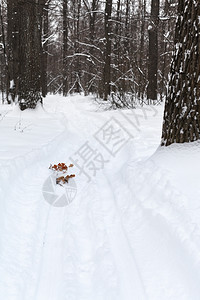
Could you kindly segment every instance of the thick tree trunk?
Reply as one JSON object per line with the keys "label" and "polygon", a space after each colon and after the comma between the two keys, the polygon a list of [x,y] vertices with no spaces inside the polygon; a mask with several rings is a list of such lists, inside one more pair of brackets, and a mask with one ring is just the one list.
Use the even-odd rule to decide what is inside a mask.
{"label": "thick tree trunk", "polygon": [[151,5],[151,22],[148,28],[149,36],[149,54],[148,75],[148,82],[147,97],[150,103],[155,100],[157,100],[157,83],[158,63],[158,33],[159,13],[159,7],[160,1],[158,0],[152,0]]}
{"label": "thick tree trunk", "polygon": [[173,62],[171,66],[171,72],[168,93],[165,108],[163,129],[162,138],[162,145],[169,145],[173,143],[178,143],[191,142],[200,139],[200,41],[199,37],[200,27],[200,5],[199,0],[184,0],[186,1],[179,0],[179,15],[176,26],[176,47]]}
{"label": "thick tree trunk", "polygon": [[25,0],[18,0],[19,10],[18,15],[19,13],[19,92],[18,90],[19,102],[20,108],[23,110],[27,108],[36,108],[37,102],[42,100],[41,91],[41,42],[40,38],[39,25],[37,21],[37,8],[35,0],[29,0],[28,2]]}

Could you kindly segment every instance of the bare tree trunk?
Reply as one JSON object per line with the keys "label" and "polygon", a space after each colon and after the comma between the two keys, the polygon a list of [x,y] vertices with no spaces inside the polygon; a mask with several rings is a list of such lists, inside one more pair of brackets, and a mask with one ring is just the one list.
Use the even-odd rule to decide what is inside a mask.
{"label": "bare tree trunk", "polygon": [[104,100],[107,100],[109,95],[110,95],[111,89],[110,82],[111,84],[111,22],[112,4],[112,0],[106,0],[105,13],[105,38],[106,42],[105,51],[105,62],[103,78],[104,88]]}
{"label": "bare tree trunk", "polygon": [[160,1],[158,0],[152,0],[151,5],[151,21],[148,28],[149,36],[149,54],[148,75],[148,82],[147,97],[150,104],[153,101],[157,100],[157,83],[158,63],[158,33],[159,13],[159,7]]}
{"label": "bare tree trunk", "polygon": [[130,53],[129,40],[129,23],[130,5],[130,0],[126,0],[125,21],[125,30],[124,35],[125,37],[123,45],[124,45],[124,60],[122,68],[123,75],[122,82],[122,88],[123,98],[125,97],[126,89],[126,83],[125,74],[128,68],[127,63],[127,57],[129,56],[128,54]]}
{"label": "bare tree trunk", "polygon": [[42,96],[45,97],[46,97],[47,93],[47,70],[48,50],[48,42],[49,44],[48,37],[49,17],[48,18],[49,4],[50,0],[39,0],[39,7],[40,5],[38,12],[40,23],[40,30],[41,38],[40,36],[41,44],[41,76],[42,92]]}
{"label": "bare tree trunk", "polygon": [[[89,23],[90,29],[90,42],[91,46],[95,45],[94,44],[95,38],[95,27],[96,13],[98,1],[96,0],[92,0],[92,3],[90,15],[90,19]],[[93,76],[94,75],[90,75],[88,79],[88,84],[89,84],[88,88],[88,92],[94,92],[94,89],[92,83],[90,86],[90,81],[92,80]],[[91,48],[90,46],[89,54],[90,52],[91,59],[93,59],[94,54],[94,50],[92,46]]]}
{"label": "bare tree trunk", "polygon": [[8,35],[7,39],[8,59],[8,77],[7,86],[8,92],[11,96],[13,102],[14,101],[18,94],[19,78],[19,12],[20,14],[19,0],[8,0],[7,3],[7,13],[8,31],[7,35]]}
{"label": "bare tree trunk", "polygon": [[139,89],[138,93],[139,95],[139,99],[143,99],[142,100],[143,103],[144,93],[144,75],[142,69],[143,71],[143,67],[144,61],[143,63],[144,57],[144,51],[145,37],[144,39],[145,33],[145,22],[146,4],[146,0],[142,1],[140,1],[140,14],[141,20],[140,43],[139,63],[139,69],[140,67],[139,74]]}
{"label": "bare tree trunk", "polygon": [[63,0],[63,96],[67,96],[68,90],[68,62],[67,58],[68,52],[68,15],[68,0]]}
{"label": "bare tree trunk", "polygon": [[[121,55],[121,38],[120,38],[122,22],[121,21],[121,9],[120,11],[121,5],[121,0],[117,0],[117,4],[116,19],[116,23],[114,31],[113,29],[114,34],[114,38],[113,49],[114,59],[115,71],[112,78],[115,83],[116,81],[121,74],[119,76],[120,68],[120,62],[122,58]],[[119,88],[119,92],[121,89],[121,85],[118,89],[117,85],[114,85],[113,88],[113,92],[116,92]]]}
{"label": "bare tree trunk", "polygon": [[[77,17],[76,34],[76,39],[75,44],[76,52],[79,53],[80,53],[80,49],[79,45],[80,39],[80,22],[81,4],[81,0],[78,0],[77,6]],[[79,93],[81,92],[80,79],[81,78],[80,71],[80,61],[79,54],[76,61],[76,83],[75,90],[78,94]]]}
{"label": "bare tree trunk", "polygon": [[19,93],[18,91],[20,109],[23,110],[27,108],[36,108],[37,102],[42,100],[41,91],[41,40],[40,41],[41,36],[39,30],[39,25],[37,19],[37,11],[36,0],[29,0],[29,3],[25,0],[18,0],[19,13],[19,75]]}
{"label": "bare tree trunk", "polygon": [[164,120],[162,138],[162,144],[167,146],[173,143],[178,143],[191,142],[200,139],[200,43],[199,39],[200,21],[200,5],[199,0],[184,0],[186,1],[179,0],[179,15],[176,27],[176,35],[175,39],[176,43],[176,49],[174,53],[174,58],[171,66],[171,70],[169,86],[167,98],[165,106]]}
{"label": "bare tree trunk", "polygon": [[[3,19],[2,10],[1,1],[0,4],[0,15],[1,31],[1,36],[3,47],[3,61],[4,67],[6,74],[5,73],[6,79],[6,98],[8,103],[10,103],[10,101],[8,97],[8,65],[7,55],[6,50],[6,46],[5,31]],[[4,85],[3,75],[1,72],[2,93],[2,97],[3,95],[4,89],[3,85]],[[3,96],[2,99],[3,101]]]}

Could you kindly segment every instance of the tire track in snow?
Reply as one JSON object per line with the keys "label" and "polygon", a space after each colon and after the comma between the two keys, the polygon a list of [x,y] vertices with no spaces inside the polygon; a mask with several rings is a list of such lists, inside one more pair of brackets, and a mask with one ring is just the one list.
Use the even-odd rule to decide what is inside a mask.
{"label": "tire track in snow", "polygon": [[[3,233],[1,236],[1,265],[0,269],[3,274],[7,274],[7,279],[10,278],[11,285],[3,279],[0,282],[2,294],[5,292],[4,298],[9,299],[23,300],[29,299],[34,299],[34,284],[37,280],[38,265],[43,251],[42,247],[43,235],[45,224],[46,208],[44,208],[45,203],[41,192],[44,180],[48,175],[48,160],[47,156],[54,153],[58,143],[66,137],[65,130],[54,138],[47,144],[38,149],[34,150],[23,157],[18,157],[12,160],[12,163],[9,167],[10,181],[11,189],[4,194],[4,223],[1,229]],[[3,163],[1,168],[7,168]]]}
{"label": "tire track in snow", "polygon": [[[192,280],[196,268],[195,278],[200,278],[199,267],[199,250],[198,252],[199,236],[196,245],[191,240],[191,234],[193,231],[193,225],[185,210],[182,202],[181,195],[174,187],[170,185],[168,177],[156,165],[154,170],[148,168],[148,160],[146,165],[146,162],[135,164],[135,172],[133,175],[133,169],[126,175],[127,187],[132,189],[131,193],[134,195],[134,204],[137,208],[135,210],[144,212],[144,218],[140,225],[138,220],[137,228],[134,225],[133,218],[124,217],[124,224],[126,225],[131,241],[134,240],[134,235],[138,232],[138,224],[143,232],[140,233],[144,236],[148,236],[144,230],[148,230],[152,227],[153,232],[158,234],[149,239],[151,244],[144,244],[144,249],[149,247],[148,254],[144,251],[143,255],[137,251],[137,261],[144,266],[144,258],[148,258],[149,254],[153,262],[151,269],[154,269],[154,280],[150,283],[144,267],[142,272],[147,283],[149,299],[156,298],[169,299],[170,295],[174,299],[199,299],[195,297],[199,292],[199,280],[196,281]],[[156,288],[158,280],[163,281],[163,287]],[[165,186],[170,193],[165,195]],[[156,255],[151,251],[158,252],[158,258],[154,256]],[[159,258],[159,265],[155,260]],[[176,278],[175,282],[170,281],[174,278]],[[153,244],[158,245],[153,249]],[[168,278],[166,277],[167,271],[169,274]],[[169,275],[175,273],[177,274],[172,276]],[[135,232],[131,229],[135,227]],[[138,248],[142,250],[142,245]],[[161,269],[166,271],[161,273]],[[147,185],[147,177],[149,179]],[[141,260],[140,256],[144,256]],[[132,210],[132,215],[135,213]],[[155,289],[152,291],[154,285]],[[168,264],[165,263],[169,260]]]}
{"label": "tire track in snow", "polygon": [[137,264],[134,254],[134,252],[130,245],[129,240],[126,233],[124,228],[121,222],[121,218],[115,200],[115,195],[112,189],[113,188],[108,176],[104,170],[103,181],[101,177],[99,187],[103,186],[105,188],[101,192],[101,202],[103,206],[104,216],[107,232],[108,233],[113,256],[115,260],[116,267],[120,275],[121,287],[121,299],[131,300],[134,294],[137,299],[147,299],[145,288],[143,283],[142,276]]}

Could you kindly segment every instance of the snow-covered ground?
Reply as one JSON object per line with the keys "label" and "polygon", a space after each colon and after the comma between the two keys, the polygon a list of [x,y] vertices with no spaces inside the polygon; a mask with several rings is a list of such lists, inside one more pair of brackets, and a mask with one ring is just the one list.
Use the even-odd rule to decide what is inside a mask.
{"label": "snow-covered ground", "polygon": [[[163,106],[147,107],[142,109],[107,111],[105,103],[96,103],[91,97],[75,96],[64,98],[50,95],[45,101],[44,108],[38,107],[36,111],[20,111],[16,106],[0,106],[0,300],[169,300],[200,300],[200,197],[199,179],[200,161],[200,142],[182,145],[175,145],[165,148],[159,148],[162,123]],[[48,165],[60,162],[74,163],[73,173],[77,176],[63,187],[55,184],[55,178]]]}

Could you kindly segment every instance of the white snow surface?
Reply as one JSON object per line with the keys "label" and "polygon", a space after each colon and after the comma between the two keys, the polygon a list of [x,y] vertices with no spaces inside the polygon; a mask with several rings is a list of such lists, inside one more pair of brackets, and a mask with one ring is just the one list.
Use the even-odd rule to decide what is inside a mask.
{"label": "white snow surface", "polygon": [[[0,300],[141,300],[145,299],[156,300],[200,300],[200,202],[199,174],[200,166],[200,142],[159,148],[163,113],[163,106],[147,107],[145,111],[140,109],[118,111],[105,110],[105,103],[98,104],[90,97],[78,95],[69,97],[49,96],[45,99],[43,108],[39,106],[36,110],[20,111],[17,106],[0,105]],[[94,176],[90,168],[86,170],[91,176],[90,180],[74,166],[73,171],[76,175],[77,195],[69,205],[62,207],[54,207],[46,201],[43,192],[44,184],[51,174],[48,165],[61,162],[71,164],[71,159],[86,142],[108,161]],[[105,124],[119,124],[127,141],[115,155],[107,150],[108,143],[101,144],[95,137]]]}

